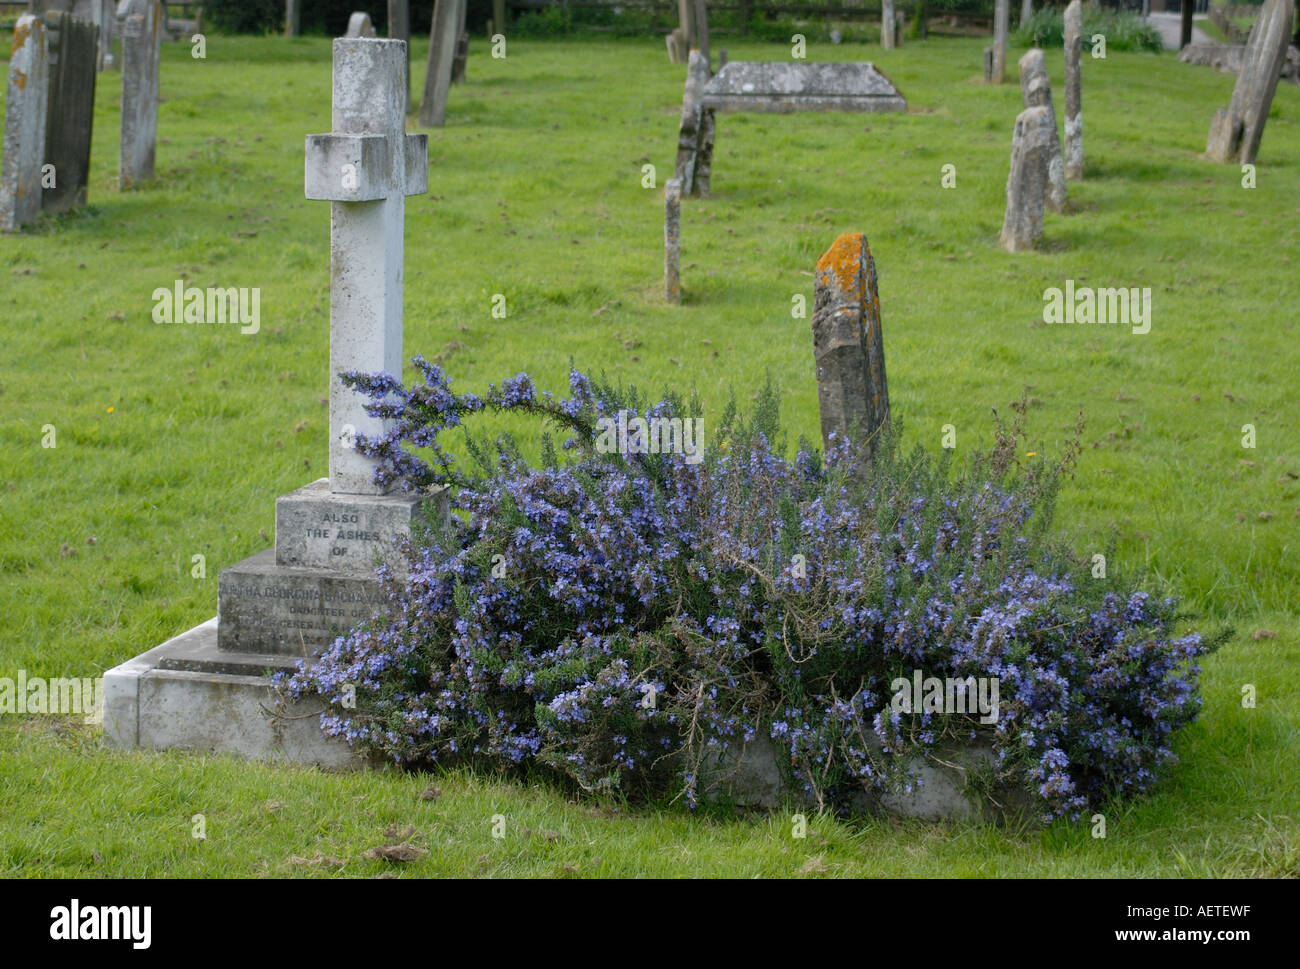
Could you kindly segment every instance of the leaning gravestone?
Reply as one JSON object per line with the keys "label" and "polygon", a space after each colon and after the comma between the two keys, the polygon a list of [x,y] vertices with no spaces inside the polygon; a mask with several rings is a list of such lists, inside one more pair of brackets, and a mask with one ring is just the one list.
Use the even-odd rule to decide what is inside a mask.
{"label": "leaning gravestone", "polygon": [[828,452],[835,441],[847,440],[868,446],[868,453],[873,453],[890,420],[876,271],[866,238],[862,233],[846,233],[839,236],[817,263],[815,275],[815,295],[812,325],[822,437]]}
{"label": "leaning gravestone", "polygon": [[1064,13],[1065,85],[1065,176],[1071,180],[1080,180],[1083,176],[1083,145],[1081,103],[1081,33],[1082,25],[1081,0],[1071,0]]}
{"label": "leaning gravestone", "polygon": [[418,123],[423,127],[440,127],[444,124],[447,98],[451,80],[457,40],[457,26],[460,0],[435,0],[430,36],[425,82]]}
{"label": "leaning gravestone", "polygon": [[363,398],[340,382],[339,374],[347,370],[402,372],[404,196],[427,191],[427,137],[404,132],[404,41],[340,37],[333,44],[333,133],[306,137],[306,198],[331,201],[330,415],[329,476],[276,500],[276,546],[220,572],[217,617],[104,674],[104,730],[111,743],[127,747],[180,747],[338,766],[355,765],[358,759],[343,741],[325,736],[310,709],[268,719],[263,710],[273,702],[267,671],[288,671],[364,619],[383,601],[374,565],[383,561],[400,577],[405,567],[394,541],[406,535],[416,514],[446,513],[441,494],[389,495],[373,482],[374,463],[354,450],[355,434],[382,435],[386,422],[365,414]]}
{"label": "leaning gravestone", "polygon": [[31,14],[24,14],[17,20],[9,63],[3,151],[3,158],[0,162],[0,231],[15,231],[37,218],[41,207],[42,187],[41,183],[48,100],[48,45],[46,28],[39,18]]}
{"label": "leaning gravestone", "polygon": [[1205,150],[1209,158],[1222,162],[1236,161],[1242,164],[1254,164],[1269,110],[1287,54],[1295,11],[1293,0],[1267,0],[1251,29],[1239,73],[1228,108],[1216,111]]}
{"label": "leaning gravestone", "polygon": [[59,12],[67,13],[79,20],[90,22],[98,28],[98,37],[94,60],[94,70],[101,71],[116,65],[113,55],[113,40],[115,36],[115,0],[31,0],[29,7],[30,12],[40,16],[49,25],[48,14]]}
{"label": "leaning gravestone", "polygon": [[121,126],[119,168],[119,189],[128,189],[154,176],[159,94],[159,70],[161,51],[163,8],[160,0],[121,0],[117,13],[122,22],[122,67]]}
{"label": "leaning gravestone", "polygon": [[55,214],[86,203],[92,137],[98,30],[94,24],[66,13],[53,11],[45,14],[50,44],[50,75],[44,159],[45,163],[53,166],[54,183],[43,188],[42,209]]}
{"label": "leaning gravestone", "polygon": [[1035,48],[1028,51],[1019,61],[1019,73],[1024,107],[1044,107],[1050,116],[1051,154],[1049,159],[1047,205],[1052,211],[1063,212],[1067,196],[1067,189],[1064,164],[1057,129],[1049,79],[1042,50]]}
{"label": "leaning gravestone", "polygon": [[458,84],[465,82],[468,51],[468,34],[466,29],[467,9],[468,0],[460,0],[457,9],[456,34],[456,42],[452,65],[451,84]]}
{"label": "leaning gravestone", "polygon": [[1007,200],[1000,242],[1005,249],[1014,252],[1031,249],[1043,231],[1044,204],[1049,185],[1049,164],[1053,150],[1052,142],[1056,136],[1055,123],[1047,107],[1028,107],[1017,117],[1014,130],[1006,195]]}
{"label": "leaning gravestone", "polygon": [[684,95],[676,173],[683,180],[683,193],[707,195],[715,135],[714,112],[733,111],[788,113],[807,111],[906,112],[906,101],[890,80],[869,62],[830,63],[784,62],[728,62],[710,80],[707,61],[693,50]]}
{"label": "leaning gravestone", "polygon": [[369,14],[364,12],[353,12],[350,16],[348,26],[345,34],[346,38],[376,38],[376,33]]}

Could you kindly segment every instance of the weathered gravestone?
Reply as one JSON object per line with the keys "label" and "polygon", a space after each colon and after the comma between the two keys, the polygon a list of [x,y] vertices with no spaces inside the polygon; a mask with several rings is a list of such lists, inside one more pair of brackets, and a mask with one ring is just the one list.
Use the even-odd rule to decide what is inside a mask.
{"label": "weathered gravestone", "polygon": [[298,36],[301,30],[300,16],[301,12],[301,0],[285,0],[285,36],[291,37]]}
{"label": "weathered gravestone", "polygon": [[791,113],[805,111],[906,112],[906,101],[890,80],[869,62],[830,63],[784,62],[728,62],[710,80],[707,60],[693,50],[684,95],[675,174],[683,181],[683,194],[707,195],[715,137],[715,111],[738,111]]}
{"label": "weathered gravestone", "polygon": [[456,34],[456,41],[452,64],[451,83],[457,84],[465,82],[468,51],[468,34],[466,30],[467,8],[467,0],[460,0],[457,9]]}
{"label": "weathered gravestone", "polygon": [[994,41],[992,48],[991,83],[1002,84],[1005,78],[1007,41],[1009,22],[1009,0],[995,0],[994,19]]}
{"label": "weathered gravestone", "polygon": [[681,181],[677,178],[670,178],[665,185],[665,222],[664,233],[665,255],[665,297],[668,303],[677,304],[681,302],[680,279],[680,223]]}
{"label": "weathered gravestone", "polygon": [[114,0],[30,0],[29,12],[42,17],[48,28],[50,21],[46,15],[57,12],[67,13],[80,20],[89,22],[98,28],[98,36],[94,59],[94,69],[100,71],[117,65],[113,55],[113,40],[116,35],[115,28],[116,17]]}
{"label": "weathered gravestone", "polygon": [[828,452],[836,441],[865,445],[872,454],[889,421],[889,406],[875,265],[865,235],[858,232],[841,234],[817,263],[815,274],[815,295],[812,327],[821,429]]}
{"label": "weathered gravestone", "polygon": [[121,123],[118,188],[127,189],[154,176],[159,94],[159,70],[161,50],[163,8],[159,0],[121,0],[117,13],[122,22],[122,68]]}
{"label": "weathered gravestone", "polygon": [[1024,109],[1016,119],[1010,158],[1010,169],[1006,192],[1007,201],[1000,241],[1004,248],[1012,252],[1030,249],[1042,234],[1045,201],[1049,188],[1049,167],[1056,135],[1055,124],[1047,107],[1037,106]]}
{"label": "weathered gravestone", "polygon": [[680,181],[682,194],[697,194],[707,196],[709,190],[714,120],[712,112],[705,111],[702,104],[703,89],[709,80],[708,64],[699,51],[691,50],[679,127],[679,140],[675,166],[675,178]]}
{"label": "weathered gravestone", "polygon": [[1082,23],[1081,0],[1071,0],[1064,13],[1065,87],[1065,176],[1071,180],[1080,180],[1083,176],[1083,126],[1081,110],[1081,37]]}
{"label": "weathered gravestone", "polygon": [[46,212],[57,213],[85,204],[88,183],[92,134],[98,36],[98,28],[92,23],[64,12],[51,11],[44,15],[48,29],[49,55],[49,85],[44,162],[52,167],[53,184],[45,184],[41,205]]}
{"label": "weathered gravestone", "polygon": [[364,12],[353,12],[350,16],[348,26],[345,34],[346,38],[376,38],[376,33],[369,14]]}
{"label": "weathered gravestone", "polygon": [[1033,48],[1020,58],[1019,65],[1020,82],[1024,107],[1044,107],[1050,116],[1050,134],[1051,138],[1046,203],[1052,211],[1063,212],[1067,197],[1067,189],[1064,164],[1057,129],[1049,79],[1042,50]]}
{"label": "weathered gravestone", "polygon": [[457,27],[460,0],[435,0],[431,29],[423,96],[418,120],[422,127],[439,127],[444,125],[448,92],[450,86],[457,41]]}
{"label": "weathered gravestone", "polygon": [[0,162],[0,231],[15,231],[37,218],[41,208],[43,159],[47,119],[48,85],[48,43],[45,25],[33,14],[24,14],[17,20],[9,62],[3,152]]}
{"label": "weathered gravestone", "polygon": [[670,60],[674,63],[689,63],[689,52],[698,49],[704,56],[707,64],[709,60],[709,40],[705,0],[677,0],[679,20],[679,26],[667,35],[666,42]]}
{"label": "weathered gravestone", "polygon": [[1295,11],[1293,0],[1267,0],[1251,30],[1229,106],[1216,112],[1211,127],[1206,150],[1207,156],[1215,161],[1251,164],[1255,162],[1269,110],[1287,54]]}
{"label": "weathered gravestone", "polygon": [[881,41],[883,48],[887,50],[895,49],[897,33],[897,24],[893,0],[882,0]]}
{"label": "weathered gravestone", "polygon": [[373,567],[383,561],[401,576],[405,562],[395,547],[417,514],[445,512],[441,494],[387,494],[373,482],[373,462],[354,450],[355,434],[382,434],[386,422],[365,414],[362,397],[342,384],[338,374],[348,370],[401,372],[404,197],[427,190],[427,136],[404,133],[404,41],[340,37],[333,44],[333,133],[306,137],[305,196],[331,202],[330,416],[329,476],[276,500],[276,546],[220,572],[217,617],[107,673],[104,678],[104,730],[111,742],[126,747],[181,747],[342,766],[359,761],[343,741],[324,737],[311,708],[269,719],[263,709],[273,703],[266,671],[288,670],[370,615],[383,600]]}

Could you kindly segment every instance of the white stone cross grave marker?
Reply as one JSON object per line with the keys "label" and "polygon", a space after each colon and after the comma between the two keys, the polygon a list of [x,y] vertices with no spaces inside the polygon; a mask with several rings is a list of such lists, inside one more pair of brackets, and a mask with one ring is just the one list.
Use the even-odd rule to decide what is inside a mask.
{"label": "white stone cross grave marker", "polygon": [[339,37],[333,43],[333,84],[332,133],[306,137],[305,191],[308,199],[331,201],[330,420],[329,485],[334,494],[381,494],[373,479],[374,462],[354,450],[353,435],[382,435],[387,422],[366,415],[363,396],[341,383],[338,373],[350,370],[373,372],[383,370],[400,377],[402,368],[404,223],[404,197],[427,192],[427,135],[405,133],[405,99],[399,96],[405,82],[406,42],[399,40]]}

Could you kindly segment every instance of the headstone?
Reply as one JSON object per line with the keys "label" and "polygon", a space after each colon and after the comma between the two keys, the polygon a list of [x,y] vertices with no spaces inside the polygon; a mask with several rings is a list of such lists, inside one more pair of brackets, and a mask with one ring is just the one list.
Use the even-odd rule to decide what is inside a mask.
{"label": "headstone", "polygon": [[706,0],[691,0],[693,7],[693,29],[692,46],[700,51],[707,66],[711,66]]}
{"label": "headstone", "polygon": [[507,18],[505,0],[493,0],[493,32],[498,33],[505,34]]}
{"label": "headstone", "polygon": [[376,33],[369,14],[364,12],[353,12],[350,17],[345,37],[350,38],[376,38]]}
{"label": "headstone", "polygon": [[1033,11],[1033,4],[1032,0],[1022,0],[1019,25],[1023,28],[1032,17]]}
{"label": "headstone", "polygon": [[990,45],[983,48],[983,75],[986,83],[993,83],[995,59],[994,50],[994,46]]}
{"label": "headstone", "polygon": [[424,89],[418,123],[423,127],[440,127],[444,124],[448,91],[450,86],[457,38],[456,28],[460,0],[436,0],[432,19]]}
{"label": "headstone", "polygon": [[1030,249],[1042,234],[1044,207],[1049,182],[1048,171],[1056,125],[1047,107],[1037,106],[1024,109],[1016,119],[1010,158],[1010,169],[1006,192],[1007,200],[1000,242],[1005,249],[1014,252]]}
{"label": "headstone", "polygon": [[346,370],[401,372],[404,197],[427,190],[427,136],[404,133],[404,41],[341,37],[333,43],[333,133],[306,138],[305,193],[308,199],[331,200],[330,475],[276,500],[276,546],[220,571],[217,617],[104,674],[104,731],[109,742],[124,747],[182,747],[336,766],[356,766],[359,758],[340,739],[324,737],[311,707],[268,720],[265,710],[275,704],[264,672],[292,670],[296,657],[308,657],[366,618],[384,601],[374,563],[385,562],[400,576],[404,564],[394,545],[419,514],[446,514],[441,494],[385,494],[372,480],[373,463],[348,445],[353,433],[378,434],[385,422],[365,414],[361,396],[343,385],[337,375]]}
{"label": "headstone", "polygon": [[689,46],[680,27],[666,35],[666,42],[670,63],[688,63]]}
{"label": "headstone", "polygon": [[407,43],[406,66],[406,94],[407,104],[406,111],[409,115],[411,109],[410,86],[410,56],[409,49],[410,33],[409,0],[388,0],[387,9],[387,31],[389,39],[401,40]]}
{"label": "headstone", "polygon": [[1018,63],[1023,102],[1025,107],[1044,107],[1050,115],[1051,154],[1049,161],[1047,205],[1054,212],[1064,211],[1067,194],[1064,164],[1055,117],[1049,78],[1046,70],[1043,50],[1033,47],[1023,55]]}
{"label": "headstone", "polygon": [[682,183],[675,177],[668,180],[665,185],[665,224],[664,233],[665,255],[665,298],[668,303],[677,304],[681,303],[680,280],[680,207]]}
{"label": "headstone", "polygon": [[720,49],[719,60],[719,71],[723,67],[725,67],[728,62],[728,54],[726,46]]}
{"label": "headstone", "polygon": [[1216,111],[1207,143],[1207,156],[1216,161],[1251,164],[1255,162],[1273,96],[1286,59],[1295,12],[1294,0],[1267,0],[1252,26],[1229,107]]}
{"label": "headstone", "polygon": [[847,439],[873,453],[890,420],[876,271],[866,238],[862,233],[847,233],[840,235],[816,264],[814,309],[812,325],[821,429],[825,446],[829,451],[833,441]]}
{"label": "headstone", "polygon": [[708,81],[708,66],[700,52],[692,50],[690,55],[679,128],[679,138],[674,177],[680,181],[682,195],[701,194],[701,189],[696,182],[696,174],[702,152],[707,148],[711,150],[711,143],[705,143],[706,129],[712,129],[712,118],[705,119],[706,113],[702,105],[703,90]]}
{"label": "headstone", "polygon": [[154,176],[157,122],[159,102],[159,73],[162,33],[163,8],[159,0],[121,0],[117,13],[122,22],[122,65],[121,126],[118,188],[125,190]]}
{"label": "headstone", "polygon": [[1006,56],[1009,14],[1009,0],[995,0],[994,17],[994,39],[993,48],[992,83],[1000,84],[1004,82],[1006,65]]}
{"label": "headstone", "polygon": [[77,19],[90,22],[99,29],[95,58],[95,70],[101,71],[118,65],[113,55],[113,43],[116,17],[114,0],[29,0],[29,12],[41,16],[48,28],[49,24],[47,14],[62,12],[70,14]]}
{"label": "headstone", "polygon": [[456,43],[452,67],[451,84],[463,83],[465,79],[468,50],[468,35],[465,27],[467,12],[467,0],[460,0],[458,7],[456,30]]}
{"label": "headstone", "polygon": [[882,0],[881,41],[883,49],[890,50],[895,49],[896,27],[894,0]]}
{"label": "headstone", "polygon": [[1081,57],[1082,25],[1081,0],[1071,0],[1064,13],[1065,85],[1065,176],[1071,180],[1081,180],[1083,176],[1083,127],[1081,111]]}
{"label": "headstone", "polygon": [[285,36],[290,37],[299,36],[301,29],[300,15],[301,11],[301,0],[285,0]]}
{"label": "headstone", "polygon": [[16,23],[12,49],[9,61],[3,152],[0,162],[0,231],[11,232],[36,219],[40,211],[42,193],[41,180],[47,118],[48,92],[48,43],[45,26],[37,16],[23,13]]}
{"label": "headstone", "polygon": [[89,174],[99,29],[93,23],[63,12],[50,12],[45,15],[49,45],[49,92],[45,140],[44,163],[54,166],[54,185],[44,188],[41,208],[53,214],[85,204]]}

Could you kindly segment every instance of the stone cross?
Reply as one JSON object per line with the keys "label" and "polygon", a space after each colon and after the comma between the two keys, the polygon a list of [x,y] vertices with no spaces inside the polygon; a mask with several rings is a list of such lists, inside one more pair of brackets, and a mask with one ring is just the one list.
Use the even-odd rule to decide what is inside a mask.
{"label": "stone cross", "polygon": [[1206,151],[1209,158],[1223,162],[1236,161],[1242,164],[1254,164],[1257,155],[1265,123],[1287,53],[1295,11],[1294,0],[1267,0],[1252,26],[1229,107],[1217,111],[1212,123]]}
{"label": "stone cross", "polygon": [[1083,143],[1081,105],[1081,35],[1082,25],[1081,0],[1071,0],[1064,13],[1065,87],[1065,176],[1071,180],[1081,180],[1083,176]]}
{"label": "stone cross", "polygon": [[681,181],[676,178],[670,178],[665,185],[665,223],[664,232],[665,254],[665,300],[672,304],[679,304],[681,300],[680,283],[680,219]]}
{"label": "stone cross", "polygon": [[448,91],[450,85],[457,41],[457,24],[460,0],[435,0],[431,25],[424,91],[419,114],[420,127],[440,127],[444,124]]}
{"label": "stone cross", "polygon": [[869,454],[874,452],[881,434],[890,422],[876,271],[866,238],[862,233],[847,233],[840,235],[817,263],[815,275],[815,300],[812,324],[821,428],[826,448],[830,449],[833,438],[866,445]]}
{"label": "stone cross", "polygon": [[122,23],[122,68],[121,125],[119,167],[119,189],[127,189],[154,176],[159,93],[159,69],[164,12],[160,0],[121,0],[117,14]]}
{"label": "stone cross", "polygon": [[9,64],[2,162],[0,166],[0,231],[15,231],[38,216],[41,205],[41,173],[46,134],[48,87],[48,43],[45,26],[38,17],[25,13],[17,21]]}
{"label": "stone cross", "polygon": [[1012,252],[1030,249],[1042,234],[1044,205],[1048,189],[1048,173],[1053,141],[1056,136],[1055,124],[1047,107],[1037,106],[1024,109],[1016,119],[1010,161],[1010,169],[1006,192],[1007,201],[1000,241],[1002,247]]}
{"label": "stone cross", "polygon": [[1009,0],[995,0],[993,58],[991,77],[992,83],[1000,84],[1004,82],[1005,76],[1007,40],[1009,21]]}
{"label": "stone cross", "polygon": [[1025,107],[1044,107],[1050,116],[1050,140],[1049,144],[1047,206],[1054,212],[1064,211],[1067,194],[1064,164],[1056,123],[1049,78],[1046,70],[1044,55],[1042,49],[1032,48],[1019,61],[1020,84]]}
{"label": "stone cross", "polygon": [[883,49],[888,50],[895,49],[896,44],[897,26],[894,5],[894,0],[882,0],[881,41]]}
{"label": "stone cross", "polygon": [[333,84],[332,133],[306,137],[305,192],[307,199],[331,201],[330,414],[329,484],[333,494],[379,494],[382,490],[373,482],[373,461],[359,454],[353,446],[353,434],[383,434],[387,423],[364,413],[362,396],[344,385],[337,375],[344,370],[385,371],[400,377],[402,366],[404,223],[404,197],[427,192],[427,135],[406,135],[403,99],[394,96],[405,80],[406,43],[398,40],[341,37],[333,43]]}

